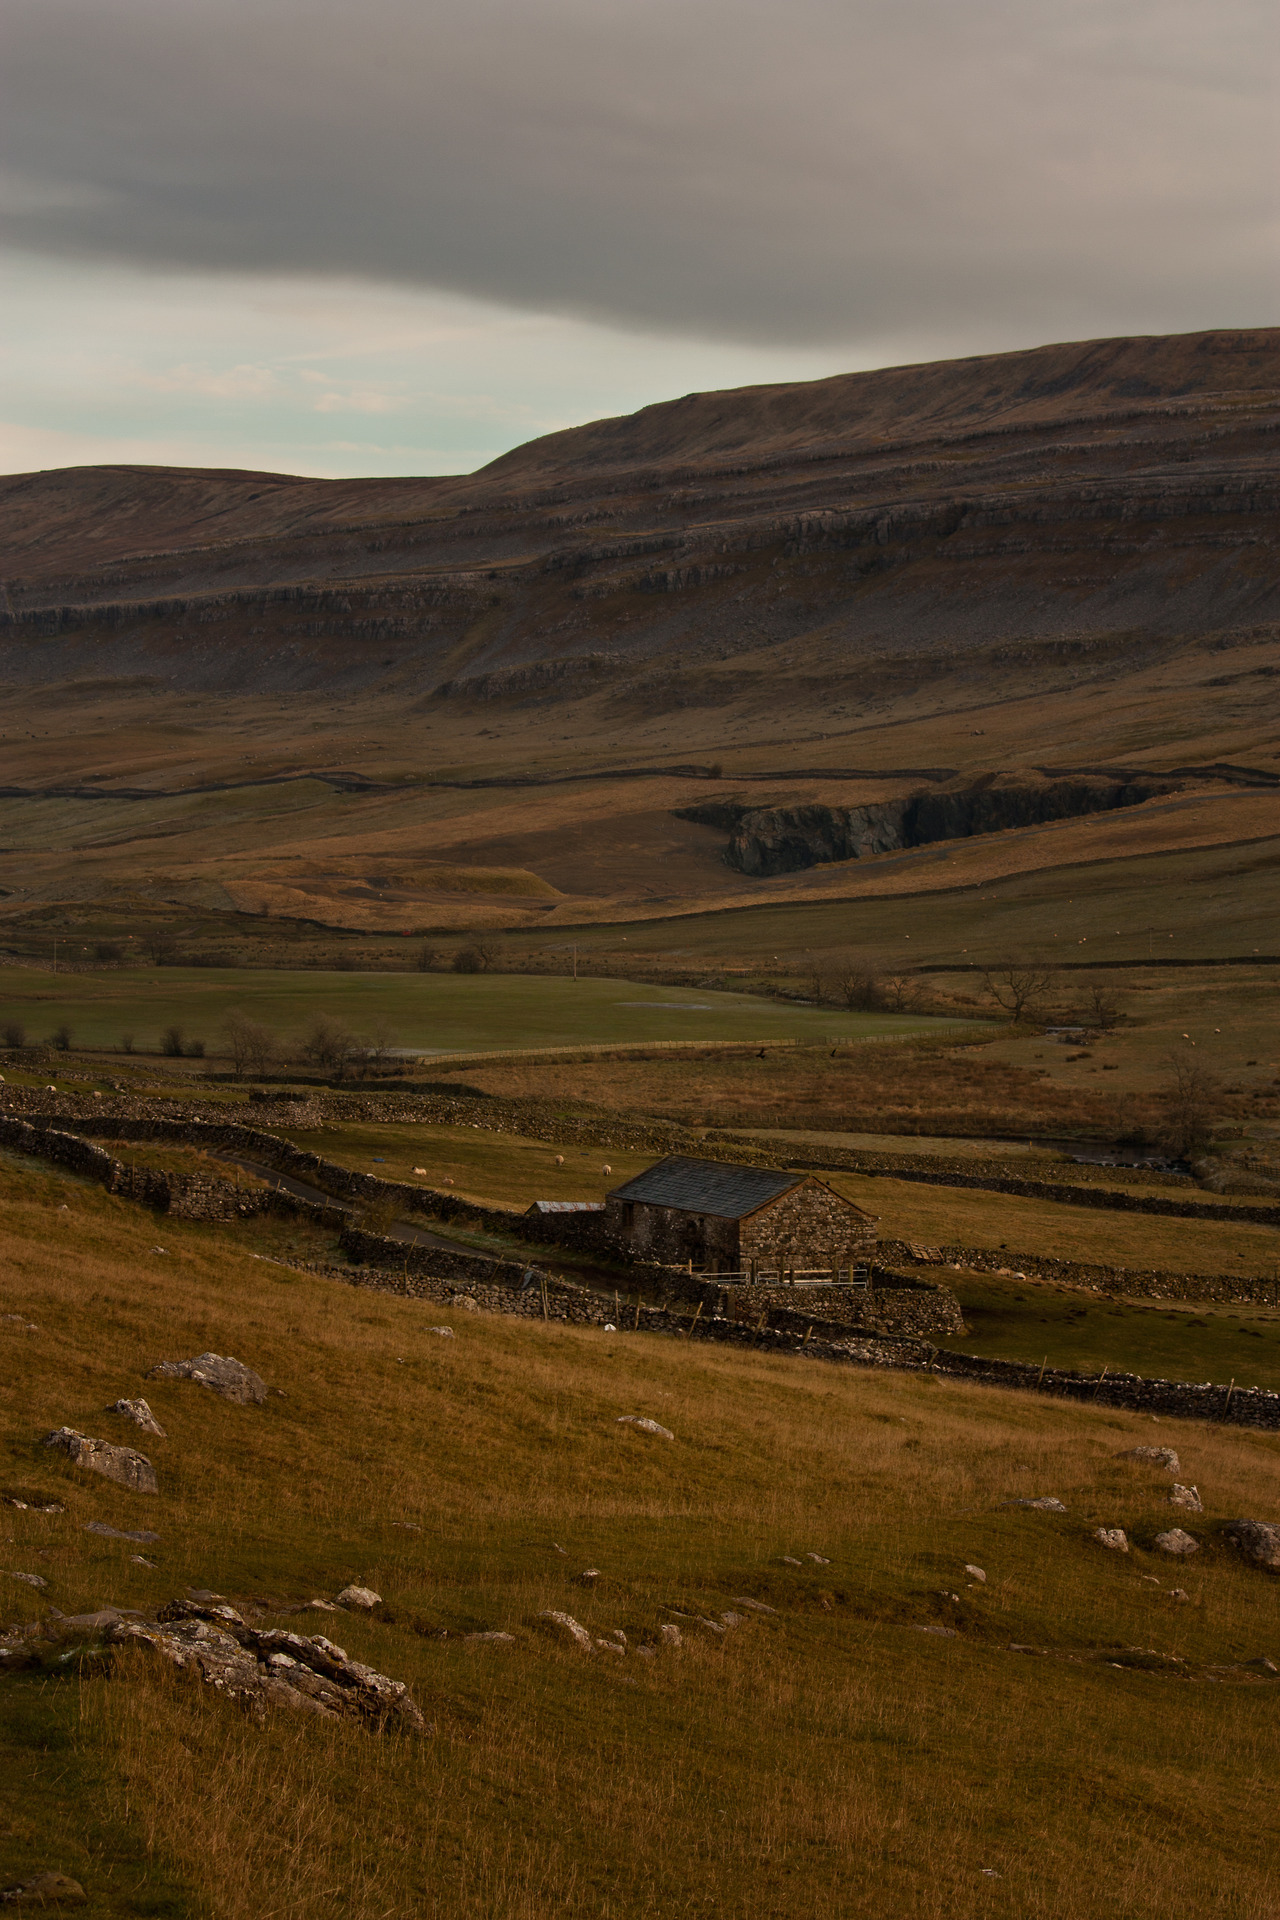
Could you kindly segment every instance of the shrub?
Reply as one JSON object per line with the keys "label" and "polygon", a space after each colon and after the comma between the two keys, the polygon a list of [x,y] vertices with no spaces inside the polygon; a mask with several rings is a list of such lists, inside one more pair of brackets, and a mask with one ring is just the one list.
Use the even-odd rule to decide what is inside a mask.
{"label": "shrub", "polygon": [[72,1041],[72,1029],[65,1023],[56,1028],[49,1038],[49,1043],[58,1050],[67,1052],[70,1048]]}
{"label": "shrub", "polygon": [[118,963],[123,957],[123,950],[117,942],[101,940],[95,943],[93,950],[94,959],[100,963]]}
{"label": "shrub", "polygon": [[484,963],[478,950],[474,947],[461,948],[455,953],[452,963],[452,970],[457,973],[476,974],[484,970]]}
{"label": "shrub", "polygon": [[9,1021],[3,1026],[2,1036],[5,1047],[14,1050],[23,1048],[27,1043],[25,1030],[22,1024],[16,1021]]}
{"label": "shrub", "polygon": [[205,1042],[201,1039],[195,1039],[186,1044],[186,1056],[194,1059],[204,1059],[206,1051]]}
{"label": "shrub", "polygon": [[184,1050],[183,1032],[181,1026],[173,1025],[166,1029],[162,1038],[161,1049],[163,1055],[172,1058],[179,1058],[183,1056]]}
{"label": "shrub", "polygon": [[133,1054],[135,1047],[135,1036],[131,1033],[126,1033],[121,1036],[121,1047],[124,1053],[128,1055]]}

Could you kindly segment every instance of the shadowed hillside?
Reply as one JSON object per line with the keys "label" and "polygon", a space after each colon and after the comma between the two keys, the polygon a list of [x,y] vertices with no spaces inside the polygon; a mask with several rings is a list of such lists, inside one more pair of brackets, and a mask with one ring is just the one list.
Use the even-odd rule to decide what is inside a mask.
{"label": "shadowed hillside", "polygon": [[[759,897],[726,862],[724,835],[687,810],[721,774],[736,784],[712,797],[742,811],[902,806],[927,782],[1061,776],[1156,777],[1230,763],[1233,783],[1273,784],[1280,730],[1277,422],[1280,418],[1280,331],[1109,340],[685,398],[532,441],[471,476],[330,482],[261,474],[117,467],[18,476],[2,481],[6,809],[0,876],[12,912],[37,898],[95,897],[142,861],[165,899],[350,924],[378,860],[448,868],[417,892],[483,893],[488,924],[513,924],[480,875],[493,866],[562,897],[537,909],[576,919],[591,901],[677,903]],[[504,784],[563,784],[556,806],[512,814]],[[460,924],[453,918],[391,903],[389,924]],[[290,905],[282,861],[318,883]],[[235,804],[191,799],[214,786],[239,794]]]}

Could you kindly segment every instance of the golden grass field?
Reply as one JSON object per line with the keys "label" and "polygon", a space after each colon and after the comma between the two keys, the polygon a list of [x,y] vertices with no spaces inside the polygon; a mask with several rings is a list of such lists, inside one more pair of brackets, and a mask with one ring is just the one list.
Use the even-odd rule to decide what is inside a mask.
{"label": "golden grass field", "polygon": [[[420,1743],[287,1719],[258,1729],[223,1702],[141,1664],[3,1681],[7,1808],[0,1846],[5,1877],[54,1866],[84,1881],[92,1914],[307,1920],[540,1920],[548,1912],[623,1920],[667,1914],[870,1916],[1165,1920],[1172,1911],[1268,1920],[1278,1912],[1271,1831],[1274,1686],[1240,1664],[1277,1653],[1274,1585],[1216,1545],[1216,1524],[1241,1512],[1274,1518],[1280,1486],[1280,1440],[896,1376],[474,1315],[363,1293],[249,1258],[219,1229],[165,1222],[161,1255],[146,1217],[76,1182],[32,1169],[0,1169],[5,1303],[40,1331],[4,1326],[5,1483],[56,1492],[66,1514],[4,1511],[5,1566],[40,1572],[65,1613],[109,1602],[147,1608],[192,1584],[278,1608],[364,1580],[384,1595],[379,1613],[329,1630],[359,1658],[410,1682],[435,1731]],[[150,1501],[54,1461],[37,1442],[53,1424],[114,1435],[108,1400],[146,1391],[169,1437],[147,1442],[162,1488]],[[775,1607],[718,1637],[692,1626],[680,1654],[570,1657],[536,1631],[538,1610],[557,1606],[636,1645],[669,1611],[720,1612],[741,1593]],[[1161,1476],[1116,1454],[1153,1438],[1176,1446],[1206,1505],[1201,1556],[1172,1568],[1148,1547],[1169,1514]],[[247,1360],[274,1389],[263,1409],[230,1406],[189,1383],[143,1382],[149,1364],[209,1348]],[[134,1565],[129,1544],[84,1534],[87,1519],[160,1531],[155,1568]],[[1131,1558],[1104,1553],[1088,1536],[1101,1523],[1127,1526],[1138,1544]],[[615,1424],[632,1411],[654,1413],[677,1437],[659,1442]],[[1065,1517],[1000,1506],[1042,1492],[1064,1499]],[[31,1589],[5,1582],[9,1618],[39,1612]],[[516,1645],[467,1647],[462,1632],[513,1630]],[[602,1569],[592,1592],[575,1583],[583,1566]]]}

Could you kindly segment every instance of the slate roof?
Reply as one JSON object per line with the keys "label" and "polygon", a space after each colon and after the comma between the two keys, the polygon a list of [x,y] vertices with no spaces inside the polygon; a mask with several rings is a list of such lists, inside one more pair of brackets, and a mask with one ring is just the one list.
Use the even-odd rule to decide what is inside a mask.
{"label": "slate roof", "polygon": [[805,1182],[806,1175],[671,1155],[608,1194],[611,1200],[671,1208],[728,1219],[740,1219]]}
{"label": "slate roof", "polygon": [[603,1210],[603,1202],[567,1201],[534,1201],[526,1211],[530,1214],[553,1214]]}

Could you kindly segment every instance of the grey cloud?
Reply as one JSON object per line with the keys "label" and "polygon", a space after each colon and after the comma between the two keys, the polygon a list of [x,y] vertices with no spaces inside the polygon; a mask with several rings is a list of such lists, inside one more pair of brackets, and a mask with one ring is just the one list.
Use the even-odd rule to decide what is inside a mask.
{"label": "grey cloud", "polygon": [[1056,334],[1259,323],[1275,317],[1273,95],[1264,65],[1275,22],[1257,0],[811,0],[164,0],[4,0],[6,101],[1,142],[0,233],[23,248],[167,266],[334,273],[425,285],[638,327],[776,342],[849,341],[990,324]]}

